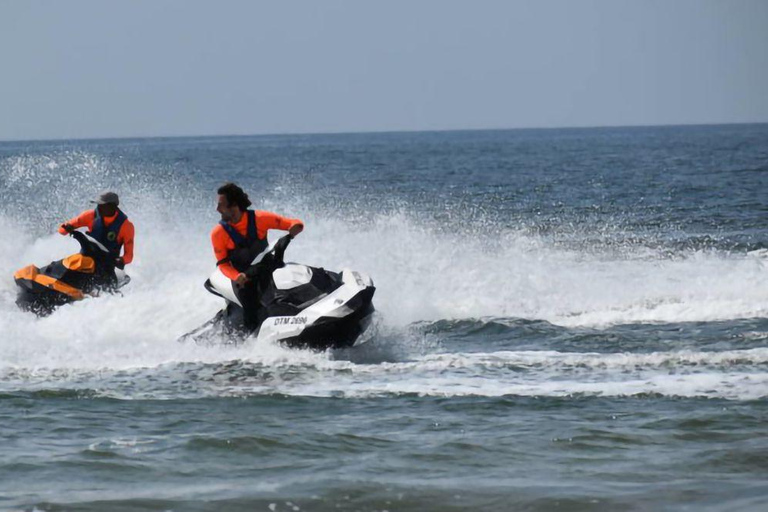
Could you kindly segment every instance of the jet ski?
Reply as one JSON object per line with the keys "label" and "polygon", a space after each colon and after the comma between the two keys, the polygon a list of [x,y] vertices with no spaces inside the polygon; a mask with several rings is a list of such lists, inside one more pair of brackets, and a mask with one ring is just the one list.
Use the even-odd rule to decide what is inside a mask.
{"label": "jet ski", "polygon": [[375,289],[372,279],[361,272],[345,269],[338,273],[319,268],[284,261],[284,253],[292,238],[287,234],[256,257],[246,273],[250,281],[243,287],[239,287],[217,268],[204,285],[209,292],[225,299],[225,306],[215,317],[196,329],[180,338],[180,342],[193,341],[199,344],[240,344],[246,342],[278,342],[293,348],[304,348],[322,350],[351,347],[360,342],[360,336],[370,325],[374,309],[372,302]]}
{"label": "jet ski", "polygon": [[74,231],[70,234],[81,246],[80,252],[50,263],[46,267],[39,268],[34,265],[29,265],[15,272],[14,279],[19,288],[16,303],[21,309],[33,312],[39,316],[46,316],[62,305],[81,300],[89,296],[95,296],[102,292],[113,292],[130,282],[130,277],[114,265],[114,259],[105,246],[89,235],[78,231]]}

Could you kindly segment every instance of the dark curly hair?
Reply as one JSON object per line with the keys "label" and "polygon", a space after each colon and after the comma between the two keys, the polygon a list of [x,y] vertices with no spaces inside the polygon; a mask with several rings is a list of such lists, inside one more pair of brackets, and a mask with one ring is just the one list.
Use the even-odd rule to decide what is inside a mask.
{"label": "dark curly hair", "polygon": [[228,182],[221,186],[217,191],[217,194],[224,195],[229,205],[237,205],[241,210],[245,211],[252,203],[249,199],[248,195],[238,186],[234,183]]}

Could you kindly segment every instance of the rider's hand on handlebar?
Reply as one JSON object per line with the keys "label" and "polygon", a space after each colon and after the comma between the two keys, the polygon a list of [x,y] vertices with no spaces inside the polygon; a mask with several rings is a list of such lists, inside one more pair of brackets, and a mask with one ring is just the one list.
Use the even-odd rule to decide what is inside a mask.
{"label": "rider's hand on handlebar", "polygon": [[74,232],[76,230],[75,229],[71,224],[65,223],[60,226],[66,231],[66,232],[70,234]]}
{"label": "rider's hand on handlebar", "polygon": [[244,273],[240,273],[235,280],[234,280],[237,286],[241,287],[245,285],[248,281],[248,277]]}

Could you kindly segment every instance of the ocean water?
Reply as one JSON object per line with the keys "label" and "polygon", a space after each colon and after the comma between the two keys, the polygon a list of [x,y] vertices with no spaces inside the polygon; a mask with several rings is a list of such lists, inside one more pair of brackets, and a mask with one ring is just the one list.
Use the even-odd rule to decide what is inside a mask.
{"label": "ocean water", "polygon": [[[0,510],[173,511],[680,510],[767,510],[768,496],[768,125],[713,126],[232,137],[0,143]],[[208,234],[217,221],[215,189],[229,179],[248,190],[257,208],[303,218],[307,229],[289,247],[287,259],[331,269],[352,268],[370,274],[377,285],[375,325],[360,348],[320,353],[266,345],[206,347],[177,343],[176,338],[212,317],[222,304],[201,286],[215,265]],[[16,309],[13,271],[29,263],[43,264],[76,251],[76,242],[54,233],[59,223],[88,207],[88,199],[107,187],[119,192],[123,208],[137,226],[136,255],[124,293],[67,305],[43,320]]]}

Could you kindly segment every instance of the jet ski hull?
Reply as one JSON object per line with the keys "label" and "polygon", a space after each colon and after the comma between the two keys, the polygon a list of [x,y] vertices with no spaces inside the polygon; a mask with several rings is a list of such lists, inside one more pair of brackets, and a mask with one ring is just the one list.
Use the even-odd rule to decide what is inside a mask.
{"label": "jet ski hull", "polygon": [[365,301],[367,304],[361,304],[357,310],[343,318],[321,317],[312,324],[304,329],[296,336],[282,339],[281,343],[291,347],[300,348],[309,348],[317,350],[337,349],[353,347],[359,341],[361,336],[370,326],[375,309],[372,303],[373,294],[375,289],[372,288],[360,293],[365,296],[360,298],[361,302]]}
{"label": "jet ski hull", "polygon": [[45,316],[51,313],[57,308],[65,304],[73,302],[78,299],[29,279],[14,279],[19,289],[15,303],[20,309],[34,313],[40,316]]}

